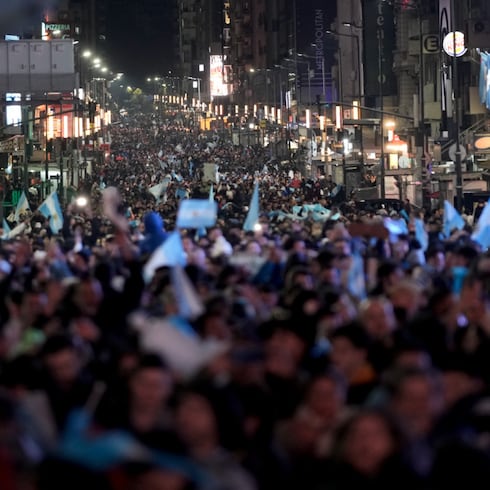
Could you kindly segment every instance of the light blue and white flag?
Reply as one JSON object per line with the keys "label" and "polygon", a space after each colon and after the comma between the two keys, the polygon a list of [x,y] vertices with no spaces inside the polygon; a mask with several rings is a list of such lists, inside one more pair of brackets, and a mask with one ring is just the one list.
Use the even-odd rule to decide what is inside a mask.
{"label": "light blue and white flag", "polygon": [[490,247],[490,199],[483,209],[472,235],[472,239],[478,243],[484,250]]}
{"label": "light blue and white flag", "polygon": [[211,227],[215,225],[217,217],[217,203],[208,199],[185,199],[180,202],[176,223],[178,228],[200,228]]}
{"label": "light blue and white flag", "polygon": [[49,223],[51,230],[53,234],[57,234],[63,227],[63,216],[57,192],[55,191],[49,195],[39,207],[38,209],[42,215],[49,219]]}
{"label": "light blue and white flag", "polygon": [[254,231],[257,224],[259,220],[259,185],[256,181],[253,193],[251,198],[248,212],[247,216],[243,225],[243,231]]}
{"label": "light blue and white flag", "polygon": [[384,218],[384,226],[388,231],[390,235],[390,238],[396,239],[400,235],[408,234],[408,229],[406,221],[404,219],[400,219]]}
{"label": "light blue and white flag", "polygon": [[8,239],[11,231],[11,229],[7,222],[5,218],[3,218],[3,222],[2,226],[3,232],[2,239]]}
{"label": "light blue and white flag", "polygon": [[209,191],[209,199],[210,201],[214,201],[214,188],[212,183]]}
{"label": "light blue and white flag", "polygon": [[158,205],[161,201],[168,187],[170,180],[171,179],[165,178],[163,181],[153,186],[148,188],[148,190],[155,198]]}
{"label": "light blue and white flag", "polygon": [[155,272],[158,268],[166,266],[171,267],[178,265],[184,267],[187,261],[185,252],[183,248],[181,237],[179,231],[173,231],[166,239],[153,253],[143,268],[143,275],[144,279],[147,283],[151,281]]}
{"label": "light blue and white flag", "polygon": [[20,216],[24,214],[28,211],[30,210],[29,202],[28,201],[25,192],[23,191],[20,197],[15,210],[14,217],[14,221],[19,222],[20,220]]}
{"label": "light blue and white flag", "polygon": [[365,299],[366,295],[366,284],[364,268],[364,263],[363,258],[359,252],[354,251],[352,255],[350,268],[348,272],[348,288],[351,294],[360,300]]}
{"label": "light blue and white flag", "polygon": [[201,299],[185,271],[180,265],[175,265],[171,271],[171,283],[175,294],[179,315],[184,318],[190,320],[194,320],[204,313],[204,306]]}
{"label": "light blue and white flag", "polygon": [[415,226],[415,237],[420,244],[424,252],[427,251],[429,242],[428,239],[428,234],[425,228],[424,222],[421,218],[416,218],[414,222]]}
{"label": "light blue and white flag", "polygon": [[448,201],[444,201],[443,229],[443,235],[448,239],[454,229],[461,230],[464,228],[465,224],[464,220],[457,210]]}

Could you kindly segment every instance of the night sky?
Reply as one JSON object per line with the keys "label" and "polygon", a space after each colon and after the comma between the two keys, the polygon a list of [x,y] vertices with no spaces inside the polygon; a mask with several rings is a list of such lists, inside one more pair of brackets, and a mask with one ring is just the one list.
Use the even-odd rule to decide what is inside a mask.
{"label": "night sky", "polygon": [[[107,20],[105,40],[102,41],[108,64],[114,72],[123,72],[131,79],[138,81],[144,80],[148,75],[165,75],[176,66],[175,51],[177,20],[174,5],[176,0],[107,0]],[[0,0],[0,35],[9,34],[18,34],[28,37],[39,36],[43,14],[48,9],[56,9],[60,4],[60,0]]]}
{"label": "night sky", "polygon": [[134,78],[141,80],[151,75],[164,75],[174,68],[176,63],[175,56],[175,45],[177,22],[175,11],[172,7],[174,0],[108,0],[107,50],[117,69]]}

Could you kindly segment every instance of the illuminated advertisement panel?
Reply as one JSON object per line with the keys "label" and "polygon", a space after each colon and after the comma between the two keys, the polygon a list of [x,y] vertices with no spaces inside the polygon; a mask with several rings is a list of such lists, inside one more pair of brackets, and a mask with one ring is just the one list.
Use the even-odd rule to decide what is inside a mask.
{"label": "illuminated advertisement panel", "polygon": [[223,57],[220,55],[210,55],[210,95],[213,97],[225,96],[229,95],[229,86],[224,83],[223,70]]}
{"label": "illuminated advertisement panel", "polygon": [[6,126],[19,126],[22,121],[22,112],[20,104],[15,104],[15,102],[21,102],[21,93],[5,93],[5,99],[7,103],[6,108]]}
{"label": "illuminated advertisement panel", "polygon": [[490,54],[482,51],[480,54],[481,58],[480,67],[479,90],[480,99],[482,104],[486,106],[487,109],[490,109]]}

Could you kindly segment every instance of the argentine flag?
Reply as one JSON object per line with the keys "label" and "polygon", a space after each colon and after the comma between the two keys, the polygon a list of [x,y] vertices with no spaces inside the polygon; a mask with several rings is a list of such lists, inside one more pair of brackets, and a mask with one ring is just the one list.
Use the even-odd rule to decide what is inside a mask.
{"label": "argentine flag", "polygon": [[167,189],[170,181],[170,179],[166,178],[163,181],[153,186],[148,188],[148,190],[155,198],[158,205],[161,202],[162,198],[166,192]]}
{"label": "argentine flag", "polygon": [[443,235],[448,239],[453,229],[461,230],[464,228],[465,224],[464,220],[455,208],[448,201],[444,201],[443,231]]}
{"label": "argentine flag", "polygon": [[156,270],[161,267],[166,266],[170,267],[177,266],[185,267],[187,260],[186,254],[183,247],[181,237],[179,231],[173,231],[160,246],[156,249],[143,267],[143,276],[146,283],[149,283],[152,279]]}
{"label": "argentine flag", "polygon": [[255,226],[259,220],[259,188],[258,181],[255,185],[253,193],[251,199],[247,216],[243,226],[243,231],[255,231]]}
{"label": "argentine flag", "polygon": [[20,220],[20,216],[30,210],[29,202],[28,201],[25,192],[23,191],[20,197],[15,210],[14,217],[14,221],[19,222]]}
{"label": "argentine flag", "polygon": [[38,209],[42,215],[49,219],[49,223],[51,230],[53,234],[58,234],[63,226],[63,216],[57,192],[55,190],[46,198],[44,202],[40,205]]}
{"label": "argentine flag", "polygon": [[3,222],[2,226],[3,232],[2,239],[8,239],[11,231],[11,229],[7,222],[5,218],[3,218]]}
{"label": "argentine flag", "polygon": [[429,241],[428,238],[428,234],[426,230],[425,229],[424,221],[420,218],[416,218],[414,222],[415,228],[415,237],[420,244],[422,248],[423,251],[426,252],[428,248]]}
{"label": "argentine flag", "polygon": [[185,199],[180,202],[176,224],[180,228],[196,228],[196,229],[215,226],[217,216],[217,204],[214,200],[198,199]]}
{"label": "argentine flag", "polygon": [[478,222],[472,235],[472,239],[478,243],[485,250],[490,247],[490,199],[485,206],[478,220]]}

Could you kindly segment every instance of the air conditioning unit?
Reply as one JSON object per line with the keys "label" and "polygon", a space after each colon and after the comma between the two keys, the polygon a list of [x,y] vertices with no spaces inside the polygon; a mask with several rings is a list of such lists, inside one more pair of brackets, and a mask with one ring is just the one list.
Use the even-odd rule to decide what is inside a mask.
{"label": "air conditioning unit", "polygon": [[468,22],[466,40],[466,47],[471,48],[490,49],[490,19],[470,19]]}
{"label": "air conditioning unit", "polygon": [[471,21],[472,32],[477,35],[480,34],[486,34],[490,33],[490,20],[486,19],[479,19],[475,20]]}

